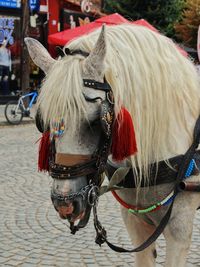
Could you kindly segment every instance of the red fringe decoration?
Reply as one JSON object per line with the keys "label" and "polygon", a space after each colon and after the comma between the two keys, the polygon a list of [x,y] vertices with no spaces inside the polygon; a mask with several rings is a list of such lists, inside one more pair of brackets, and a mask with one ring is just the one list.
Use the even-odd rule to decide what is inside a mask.
{"label": "red fringe decoration", "polygon": [[50,147],[50,133],[51,132],[47,131],[45,132],[44,132],[40,140],[39,148],[38,163],[38,170],[42,172],[42,171],[47,172],[45,171],[49,171],[49,165]]}
{"label": "red fringe decoration", "polygon": [[129,112],[124,108],[121,108],[121,109],[114,123],[113,128],[111,151],[112,156],[114,160],[119,161],[121,161],[137,152],[137,148],[135,134],[134,128],[131,116]]}

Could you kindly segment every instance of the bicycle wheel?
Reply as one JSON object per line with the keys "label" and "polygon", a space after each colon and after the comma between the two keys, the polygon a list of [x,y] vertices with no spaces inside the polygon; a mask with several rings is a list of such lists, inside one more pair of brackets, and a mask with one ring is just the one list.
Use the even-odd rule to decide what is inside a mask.
{"label": "bicycle wheel", "polygon": [[23,116],[23,112],[22,107],[21,109],[19,105],[18,107],[18,102],[16,101],[9,101],[6,105],[4,112],[5,116],[7,120],[10,124],[17,125],[21,123]]}

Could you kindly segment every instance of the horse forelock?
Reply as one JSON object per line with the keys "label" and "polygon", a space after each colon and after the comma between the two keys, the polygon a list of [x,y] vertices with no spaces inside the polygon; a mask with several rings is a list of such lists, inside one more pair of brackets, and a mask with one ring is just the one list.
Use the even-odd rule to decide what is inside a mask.
{"label": "horse forelock", "polygon": [[[112,88],[115,100],[115,109],[117,113],[122,105],[128,109],[132,117],[135,129],[138,152],[136,156],[132,157],[132,164],[134,168],[137,166],[147,173],[149,164],[166,158],[170,155],[175,155],[182,151],[178,151],[180,144],[180,134],[184,137],[187,144],[183,144],[183,148],[191,143],[194,121],[198,117],[200,109],[200,94],[198,93],[199,79],[193,65],[188,59],[181,55],[173,43],[165,37],[143,27],[123,24],[124,25],[110,26],[106,28],[106,37],[107,49],[105,61],[105,76]],[[74,122],[78,122],[81,112],[85,111],[85,103],[81,92],[83,87],[82,80],[82,71],[81,67],[82,61],[81,57],[71,56],[63,59],[56,63],[47,77],[42,89],[39,101],[46,123],[51,123],[58,117],[64,117],[67,124],[72,123],[72,128],[76,126]],[[99,30],[96,31],[72,41],[68,46],[71,49],[82,49],[83,51],[90,52],[94,46],[99,34]],[[176,129],[181,129],[179,134]]]}
{"label": "horse forelock", "polygon": [[40,109],[45,125],[49,125],[54,128],[62,120],[67,127],[65,128],[70,127],[72,135],[77,130],[77,126],[83,116],[86,115],[85,105],[85,101],[82,94],[83,82],[82,83],[81,71],[82,73],[81,67],[83,58],[77,55],[78,56],[66,56],[55,63],[46,77],[41,88],[41,90],[38,101],[38,106]]}

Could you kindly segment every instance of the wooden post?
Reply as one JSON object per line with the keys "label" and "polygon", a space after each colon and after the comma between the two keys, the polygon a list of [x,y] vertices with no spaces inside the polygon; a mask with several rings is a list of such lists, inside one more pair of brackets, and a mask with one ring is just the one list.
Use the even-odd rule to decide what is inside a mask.
{"label": "wooden post", "polygon": [[28,36],[29,30],[30,15],[29,14],[29,0],[23,0],[21,1],[22,19],[22,25],[21,44],[21,89],[23,93],[26,92],[30,85],[30,79],[29,74],[30,76],[30,71],[29,56],[27,47],[24,41],[24,38]]}

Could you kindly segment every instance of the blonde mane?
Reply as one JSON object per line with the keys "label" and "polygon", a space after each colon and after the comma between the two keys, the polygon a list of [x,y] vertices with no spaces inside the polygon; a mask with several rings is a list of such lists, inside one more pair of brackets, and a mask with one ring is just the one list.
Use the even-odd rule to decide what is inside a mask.
{"label": "blonde mane", "polygon": [[[112,88],[115,99],[115,110],[118,111],[121,105],[125,106],[129,111],[133,120],[136,134],[136,138],[138,150],[137,156],[131,158],[134,169],[137,166],[147,173],[149,163],[157,162],[161,159],[166,159],[166,155],[176,155],[176,145],[179,141],[176,134],[173,130],[174,122],[181,129],[181,133],[185,136],[189,145],[192,139],[192,130],[194,122],[200,113],[200,105],[199,78],[192,63],[180,53],[173,43],[165,37],[143,27],[123,24],[124,25],[106,27],[106,40],[107,48],[105,64],[105,76]],[[67,56],[57,61],[51,69],[44,82],[38,102],[46,124],[52,124],[62,118],[64,119],[64,123],[72,128],[72,132],[76,131],[77,124],[73,122],[79,122],[82,114],[85,114],[85,102],[82,95],[82,64],[85,58],[76,54],[75,56]],[[93,48],[101,30],[96,31],[72,41],[67,47],[71,49],[80,49],[89,53]]]}

